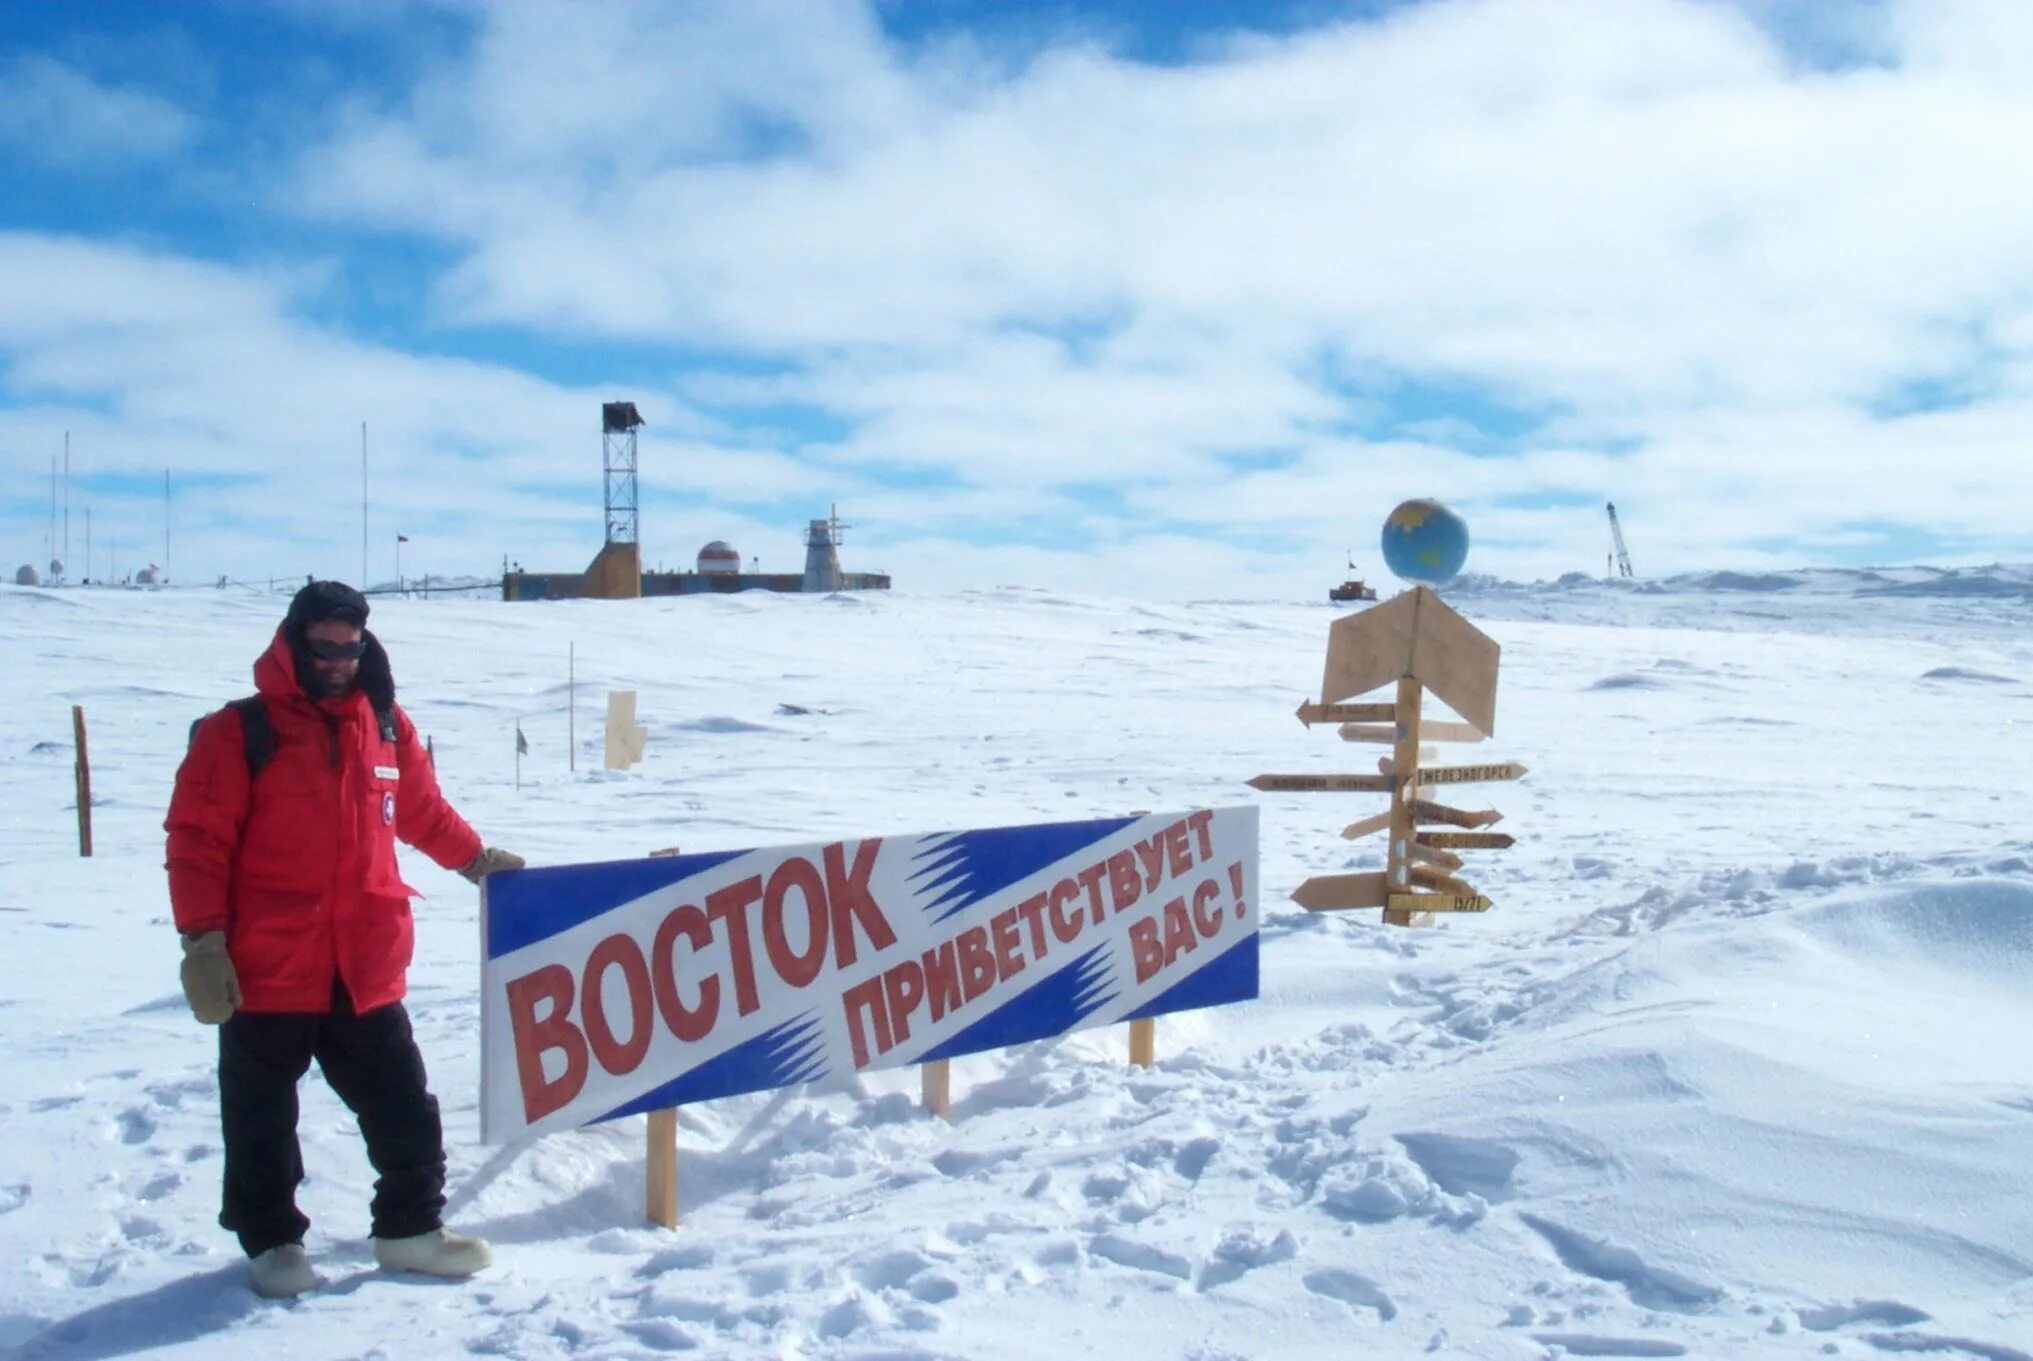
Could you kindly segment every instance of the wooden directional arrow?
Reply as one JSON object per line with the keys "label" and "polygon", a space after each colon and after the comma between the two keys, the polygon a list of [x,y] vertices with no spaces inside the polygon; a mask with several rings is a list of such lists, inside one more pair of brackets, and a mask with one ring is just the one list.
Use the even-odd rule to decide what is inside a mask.
{"label": "wooden directional arrow", "polygon": [[[1421,722],[1419,736],[1423,742],[1479,742],[1485,740],[1485,735],[1469,724],[1427,719]],[[1391,743],[1397,740],[1396,726],[1369,725],[1350,722],[1343,725],[1338,731],[1343,740],[1383,743]]]}
{"label": "wooden directional arrow", "polygon": [[1492,734],[1500,652],[1497,643],[1465,620],[1428,587],[1419,586],[1377,606],[1332,623],[1320,695],[1322,705],[1334,705],[1405,677],[1417,680],[1481,733]]}
{"label": "wooden directional arrow", "polygon": [[1511,834],[1478,832],[1419,832],[1415,839],[1415,845],[1426,848],[1477,849],[1506,849],[1514,845],[1515,839]]}
{"label": "wooden directional arrow", "polygon": [[1392,813],[1386,811],[1350,824],[1344,828],[1341,834],[1344,838],[1356,839],[1390,827]]}
{"label": "wooden directional arrow", "polygon": [[[1395,746],[1399,739],[1395,727],[1373,725],[1344,724],[1338,731],[1342,740]],[[1438,759],[1438,748],[1422,745],[1418,753],[1420,761]]]}
{"label": "wooden directional arrow", "polygon": [[1386,875],[1379,872],[1310,877],[1292,893],[1292,899],[1309,911],[1320,911],[1384,907],[1389,891]]}
{"label": "wooden directional arrow", "polygon": [[1423,823],[1438,823],[1469,828],[1485,827],[1500,821],[1503,815],[1492,809],[1471,812],[1419,799],[1410,801],[1409,809],[1415,821]]}
{"label": "wooden directional arrow", "polygon": [[1420,783],[1437,785],[1500,781],[1518,779],[1527,773],[1527,768],[1516,761],[1474,765],[1429,767],[1421,767],[1418,777]]}
{"label": "wooden directional arrow", "polygon": [[1318,722],[1395,722],[1395,707],[1388,703],[1322,703],[1304,702],[1299,705],[1296,714],[1301,722],[1309,726]]}
{"label": "wooden directional arrow", "polygon": [[1431,741],[1472,743],[1486,740],[1487,734],[1470,724],[1438,720],[1422,721],[1420,733],[1422,740]]}
{"label": "wooden directional arrow", "polygon": [[1494,905],[1489,898],[1478,895],[1449,895],[1426,893],[1393,892],[1389,894],[1385,906],[1392,911],[1412,913],[1419,912],[1468,912],[1477,913],[1487,911]]}
{"label": "wooden directional arrow", "polygon": [[1473,897],[1479,892],[1472,884],[1424,865],[1414,864],[1408,867],[1409,876],[1412,882],[1420,887],[1458,896]]}
{"label": "wooden directional arrow", "polygon": [[1345,723],[1338,730],[1339,736],[1346,741],[1366,742],[1382,744],[1393,744],[1397,739],[1397,734],[1394,726]]}
{"label": "wooden directional arrow", "polygon": [[1462,868],[1464,863],[1463,858],[1448,851],[1425,844],[1423,838],[1415,838],[1407,848],[1407,855],[1413,860],[1436,865],[1449,872]]}
{"label": "wooden directional arrow", "polygon": [[1314,792],[1333,791],[1388,792],[1393,788],[1391,777],[1383,775],[1334,774],[1324,775],[1290,774],[1267,774],[1258,776],[1246,782],[1252,787],[1264,792]]}

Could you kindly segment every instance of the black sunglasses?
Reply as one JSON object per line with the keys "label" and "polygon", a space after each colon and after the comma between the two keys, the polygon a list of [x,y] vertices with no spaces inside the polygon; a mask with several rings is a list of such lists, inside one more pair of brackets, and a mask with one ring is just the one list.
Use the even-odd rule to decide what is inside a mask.
{"label": "black sunglasses", "polygon": [[305,647],[317,658],[324,660],[357,660],[364,655],[366,644],[364,639],[350,642],[340,642],[311,638],[306,638]]}

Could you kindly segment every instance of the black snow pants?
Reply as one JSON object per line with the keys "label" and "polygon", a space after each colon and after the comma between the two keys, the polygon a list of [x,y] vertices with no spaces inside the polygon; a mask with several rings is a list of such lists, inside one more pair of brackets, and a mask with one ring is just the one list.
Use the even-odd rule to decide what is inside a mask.
{"label": "black snow pants", "polygon": [[250,1258],[281,1244],[301,1241],[310,1222],[295,1205],[295,1188],[304,1177],[299,1141],[297,1084],[315,1058],[328,1084],[357,1117],[371,1165],[378,1175],[371,1210],[372,1234],[397,1239],[440,1227],[446,1166],[438,1101],[428,1092],[425,1069],[404,1007],[398,1002],[358,1015],[342,982],[336,979],[330,1013],[236,1013],[219,1028],[219,1075],[225,1170],[221,1226],[235,1232]]}

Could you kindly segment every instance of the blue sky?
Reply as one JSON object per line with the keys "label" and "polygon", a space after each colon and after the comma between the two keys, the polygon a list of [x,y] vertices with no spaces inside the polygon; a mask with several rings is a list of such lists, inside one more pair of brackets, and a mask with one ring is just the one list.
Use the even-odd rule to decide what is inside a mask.
{"label": "blue sky", "polygon": [[1025,583],[1156,595],[1316,594],[1350,550],[1373,570],[1381,519],[1403,497],[1436,494],[1470,517],[1476,569],[1522,578],[1601,569],[1613,499],[1641,571],[2027,559],[2033,479],[2021,454],[2033,349],[2033,269],[2019,231],[2033,176],[2033,11],[2016,3],[1721,4],[1720,0],[1434,0],[1430,3],[979,4],[959,0],[562,5],[382,0],[342,7],[234,0],[216,5],[0,6],[0,551],[12,566],[50,556],[50,465],[70,433],[69,572],[108,574],[162,559],[168,468],[173,578],[361,575],[361,424],[369,458],[368,577],[405,572],[582,565],[601,535],[598,403],[624,397],[642,407],[642,536],[648,560],[678,566],[714,537],[779,570],[797,566],[802,523],[837,502],[853,526],[845,560],[931,589]]}

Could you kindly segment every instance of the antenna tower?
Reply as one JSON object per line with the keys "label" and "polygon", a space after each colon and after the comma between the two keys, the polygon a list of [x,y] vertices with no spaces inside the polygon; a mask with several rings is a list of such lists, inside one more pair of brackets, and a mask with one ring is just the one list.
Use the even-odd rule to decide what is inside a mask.
{"label": "antenna tower", "polygon": [[1613,554],[1613,571],[1606,566],[1609,575],[1630,578],[1634,576],[1614,503],[1605,503],[1612,536]]}

